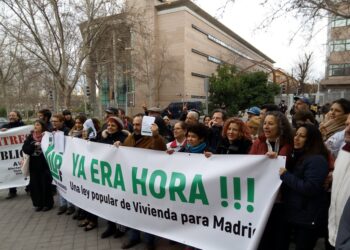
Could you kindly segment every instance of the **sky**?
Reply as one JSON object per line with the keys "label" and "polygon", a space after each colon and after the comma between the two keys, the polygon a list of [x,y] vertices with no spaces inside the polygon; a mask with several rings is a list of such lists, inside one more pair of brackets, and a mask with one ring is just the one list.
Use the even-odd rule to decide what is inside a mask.
{"label": "sky", "polygon": [[273,66],[283,69],[289,73],[292,73],[292,69],[296,66],[302,56],[306,53],[313,52],[312,73],[312,78],[317,79],[323,79],[325,70],[326,42],[327,34],[326,21],[319,24],[318,31],[314,38],[308,43],[303,34],[298,34],[291,44],[290,39],[295,30],[299,28],[299,22],[293,17],[283,16],[273,23],[266,29],[259,28],[261,23],[264,18],[269,13],[270,9],[264,8],[260,5],[258,0],[235,0],[234,3],[227,6],[224,12],[220,9],[224,4],[225,0],[217,0],[213,1],[207,0],[197,0],[194,2],[207,12],[218,19],[222,23],[265,54],[276,62]]}

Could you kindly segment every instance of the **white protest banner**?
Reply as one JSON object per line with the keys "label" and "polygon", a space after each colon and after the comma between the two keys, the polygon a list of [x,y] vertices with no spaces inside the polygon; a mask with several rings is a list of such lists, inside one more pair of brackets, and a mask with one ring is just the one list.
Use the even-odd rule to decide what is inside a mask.
{"label": "white protest banner", "polygon": [[53,176],[56,181],[59,192],[67,199],[83,209],[109,220],[133,228],[203,249],[255,249],[261,236],[280,184],[278,169],[286,164],[283,156],[276,159],[269,159],[265,156],[239,155],[214,155],[208,158],[201,154],[176,153],[169,155],[164,152],[134,148],[122,147],[117,148],[113,146],[85,141],[77,138],[66,137],[65,150],[63,154],[54,151],[54,145],[50,145],[49,136],[45,135],[42,145]]}
{"label": "white protest banner", "polygon": [[26,137],[30,132],[33,128],[32,124],[27,126],[25,126],[9,129],[5,131],[0,131],[0,189],[4,189],[14,187],[26,186],[29,182],[29,179],[23,175],[21,171],[20,162],[22,155],[21,149],[24,141]]}

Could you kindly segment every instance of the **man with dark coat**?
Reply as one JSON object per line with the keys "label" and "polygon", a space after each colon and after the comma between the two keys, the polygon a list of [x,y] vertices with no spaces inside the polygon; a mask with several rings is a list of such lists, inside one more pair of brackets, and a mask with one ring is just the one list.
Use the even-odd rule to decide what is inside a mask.
{"label": "man with dark coat", "polygon": [[222,136],[221,136],[224,123],[227,117],[226,112],[220,109],[217,109],[213,111],[212,115],[212,119],[209,123],[209,128],[210,126],[209,133],[209,137],[208,142],[209,150],[212,152],[216,152],[218,144],[222,140]]}
{"label": "man with dark coat", "polygon": [[[164,151],[166,150],[166,146],[164,138],[159,134],[158,126],[154,123],[151,128],[152,136],[145,136],[141,135],[142,121],[143,117],[141,114],[135,116],[133,120],[133,128],[134,132],[128,136],[122,145],[124,146],[142,148],[146,149],[150,149]],[[124,249],[128,249],[140,243],[142,238],[140,236],[141,232],[135,229],[130,229],[128,233],[128,241],[124,242],[121,248]],[[146,242],[146,249],[149,250],[155,249],[154,242],[154,236],[150,234],[145,233],[143,238]]]}
{"label": "man with dark coat", "polygon": [[[14,128],[23,126],[25,125],[22,121],[22,119],[20,113],[17,111],[12,111],[9,113],[8,120],[9,118],[9,123],[6,124],[1,127],[0,131],[6,131],[6,130]],[[10,188],[9,191],[8,196],[5,198],[7,199],[11,199],[17,196],[17,190],[14,186],[14,188]]]}

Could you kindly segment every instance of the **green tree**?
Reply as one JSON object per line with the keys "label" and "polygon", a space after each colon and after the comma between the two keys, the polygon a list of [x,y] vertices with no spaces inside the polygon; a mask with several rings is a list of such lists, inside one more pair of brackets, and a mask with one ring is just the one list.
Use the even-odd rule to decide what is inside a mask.
{"label": "green tree", "polygon": [[240,73],[235,66],[229,65],[219,65],[216,74],[213,74],[209,79],[210,84],[209,87],[209,94],[210,110],[221,106],[225,106],[227,111],[230,115],[237,114],[239,110],[243,110],[253,106],[259,106],[265,103],[269,103],[273,102],[274,98],[280,91],[280,87],[276,84],[267,84],[267,74],[263,72],[248,72]]}

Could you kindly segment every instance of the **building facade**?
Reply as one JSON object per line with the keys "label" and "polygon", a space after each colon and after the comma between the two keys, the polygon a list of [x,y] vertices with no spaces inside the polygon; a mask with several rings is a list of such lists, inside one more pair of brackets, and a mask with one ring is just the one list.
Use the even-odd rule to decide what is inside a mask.
{"label": "building facade", "polygon": [[130,115],[141,111],[141,105],[165,107],[172,102],[200,101],[205,102],[206,96],[206,90],[204,80],[213,74],[219,64],[225,63],[234,64],[242,71],[261,71],[270,72],[273,67],[274,61],[207,13],[192,2],[188,0],[169,1],[149,0],[140,1],[134,0],[128,0],[128,14],[123,18],[116,17],[117,21],[110,21],[110,27],[104,38],[95,46],[105,48],[99,49],[89,58],[90,64],[90,77],[95,79],[99,84],[100,88],[99,93],[103,106],[113,105],[126,109]]}
{"label": "building facade", "polygon": [[328,92],[328,95],[331,95],[333,100],[341,97],[350,98],[350,93],[349,89],[350,85],[350,18],[346,18],[338,16],[330,16],[330,21],[328,27],[328,35],[327,44],[328,46],[326,60],[326,66],[325,79],[321,83],[322,90]]}

